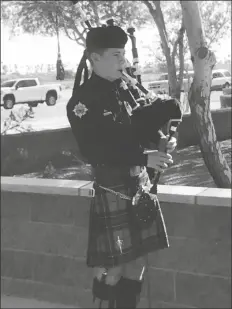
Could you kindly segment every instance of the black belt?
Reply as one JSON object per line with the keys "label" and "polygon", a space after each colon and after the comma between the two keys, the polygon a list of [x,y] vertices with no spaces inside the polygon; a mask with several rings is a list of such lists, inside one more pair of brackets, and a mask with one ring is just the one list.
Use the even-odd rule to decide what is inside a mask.
{"label": "black belt", "polygon": [[[132,176],[136,176],[140,174],[140,172],[146,167],[142,166],[138,166],[140,165],[136,166],[128,167],[130,171],[130,175]],[[95,168],[114,168],[115,167],[113,166],[105,164],[93,164],[92,167]],[[117,166],[116,165],[115,168],[120,168]]]}

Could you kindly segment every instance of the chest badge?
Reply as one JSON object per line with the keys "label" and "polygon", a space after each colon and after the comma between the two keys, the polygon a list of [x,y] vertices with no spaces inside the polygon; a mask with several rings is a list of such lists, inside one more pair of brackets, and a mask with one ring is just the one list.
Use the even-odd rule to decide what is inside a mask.
{"label": "chest badge", "polygon": [[84,104],[80,103],[78,103],[74,108],[73,110],[74,114],[80,118],[85,115],[88,110]]}

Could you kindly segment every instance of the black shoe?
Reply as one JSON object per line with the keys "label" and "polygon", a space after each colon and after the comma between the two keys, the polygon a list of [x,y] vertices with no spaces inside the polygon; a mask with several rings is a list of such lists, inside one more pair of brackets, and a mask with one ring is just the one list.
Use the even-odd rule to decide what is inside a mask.
{"label": "black shoe", "polygon": [[127,278],[121,277],[117,285],[117,293],[116,304],[116,308],[125,308],[132,309],[136,308],[136,307],[139,302],[142,289],[143,280],[139,281],[140,280],[134,280]]}

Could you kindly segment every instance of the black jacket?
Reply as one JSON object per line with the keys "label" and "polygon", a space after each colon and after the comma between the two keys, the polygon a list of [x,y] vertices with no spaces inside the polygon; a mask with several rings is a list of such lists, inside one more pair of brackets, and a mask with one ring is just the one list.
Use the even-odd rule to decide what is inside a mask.
{"label": "black jacket", "polygon": [[103,164],[113,166],[121,166],[146,165],[147,161],[147,155],[143,155],[144,147],[148,142],[158,143],[160,135],[158,131],[170,118],[171,113],[177,115],[180,110],[178,102],[174,100],[165,100],[167,101],[158,100],[152,105],[142,108],[130,116],[125,107],[126,101],[122,90],[119,86],[118,81],[112,82],[102,78],[93,73],[90,79],[79,87],[73,94],[67,105],[67,114],[72,130],[82,154],[88,163],[94,166],[98,164]]}

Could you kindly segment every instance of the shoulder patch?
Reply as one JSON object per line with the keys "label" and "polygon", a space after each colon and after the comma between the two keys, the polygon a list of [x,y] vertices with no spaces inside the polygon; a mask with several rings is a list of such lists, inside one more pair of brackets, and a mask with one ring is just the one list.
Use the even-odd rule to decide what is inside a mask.
{"label": "shoulder patch", "polygon": [[76,104],[73,110],[74,114],[80,118],[85,115],[88,110],[85,105],[80,102],[77,104]]}

